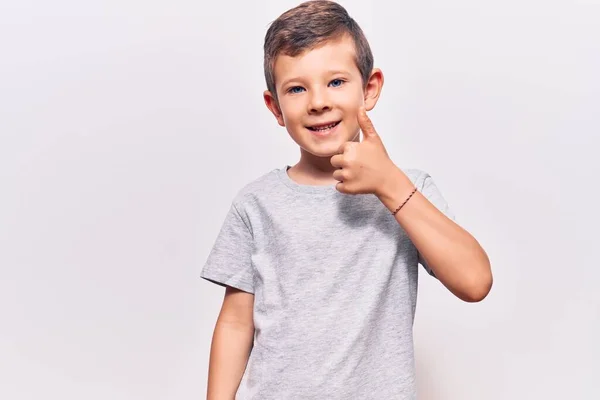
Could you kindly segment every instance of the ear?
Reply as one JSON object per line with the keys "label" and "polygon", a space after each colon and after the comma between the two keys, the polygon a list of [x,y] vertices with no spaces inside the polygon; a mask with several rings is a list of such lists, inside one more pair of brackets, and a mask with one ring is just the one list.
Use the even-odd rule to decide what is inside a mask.
{"label": "ear", "polygon": [[365,87],[364,94],[364,102],[366,111],[371,111],[375,106],[379,98],[383,85],[384,81],[384,77],[382,71],[378,68],[374,68]]}
{"label": "ear", "polygon": [[267,107],[273,114],[277,120],[278,124],[281,126],[286,126],[283,118],[282,113],[277,101],[274,96],[270,91],[266,90],[263,94],[264,101]]}

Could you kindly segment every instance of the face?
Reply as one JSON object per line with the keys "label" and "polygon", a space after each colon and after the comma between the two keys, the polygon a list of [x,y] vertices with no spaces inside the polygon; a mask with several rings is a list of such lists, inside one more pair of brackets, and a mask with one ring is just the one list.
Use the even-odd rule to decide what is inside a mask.
{"label": "face", "polygon": [[375,68],[365,88],[355,61],[355,51],[352,39],[345,36],[340,39],[327,42],[320,47],[305,52],[295,57],[281,55],[275,60],[274,71],[278,102],[268,90],[264,94],[265,103],[275,116],[279,124],[285,127],[292,138],[300,147],[302,151],[317,157],[330,157],[337,153],[344,142],[358,140],[359,128],[357,118],[359,106],[364,105],[367,110],[371,110],[377,101],[383,82],[382,72]]}

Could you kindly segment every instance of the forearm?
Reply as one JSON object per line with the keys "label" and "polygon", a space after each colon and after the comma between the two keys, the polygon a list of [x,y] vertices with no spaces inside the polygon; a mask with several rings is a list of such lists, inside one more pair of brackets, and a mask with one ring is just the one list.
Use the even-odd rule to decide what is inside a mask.
{"label": "forearm", "polygon": [[[440,281],[455,295],[465,301],[481,301],[488,293],[492,284],[492,277],[489,259],[485,252],[474,237],[453,221],[447,217],[418,191],[417,191],[395,216],[397,220]],[[389,210],[394,210],[405,201],[414,188],[408,177],[399,170],[379,197]]]}
{"label": "forearm", "polygon": [[209,367],[207,395],[207,400],[233,400],[246,367],[250,352],[252,348],[254,332],[254,327],[250,325],[231,322],[226,322],[218,321],[215,327],[211,347]]}

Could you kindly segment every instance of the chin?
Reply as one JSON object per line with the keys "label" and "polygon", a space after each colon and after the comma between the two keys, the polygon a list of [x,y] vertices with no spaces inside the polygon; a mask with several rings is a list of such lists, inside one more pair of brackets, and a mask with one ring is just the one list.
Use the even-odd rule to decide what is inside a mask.
{"label": "chin", "polygon": [[305,151],[311,154],[316,157],[325,158],[329,158],[339,153],[339,149],[341,146],[341,142],[340,144],[334,143],[326,143],[319,145],[315,145],[301,146]]}

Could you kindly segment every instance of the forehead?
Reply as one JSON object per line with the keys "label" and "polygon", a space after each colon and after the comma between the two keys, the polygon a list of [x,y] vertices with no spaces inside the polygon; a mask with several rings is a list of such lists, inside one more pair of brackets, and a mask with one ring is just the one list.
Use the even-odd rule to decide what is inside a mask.
{"label": "forehead", "polygon": [[280,83],[291,77],[306,78],[313,76],[319,76],[331,70],[342,70],[351,73],[359,73],[356,63],[356,53],[354,43],[348,36],[344,35],[341,39],[329,40],[315,48],[307,50],[297,56],[293,57],[283,54],[277,56],[274,65],[274,71],[277,82]]}

